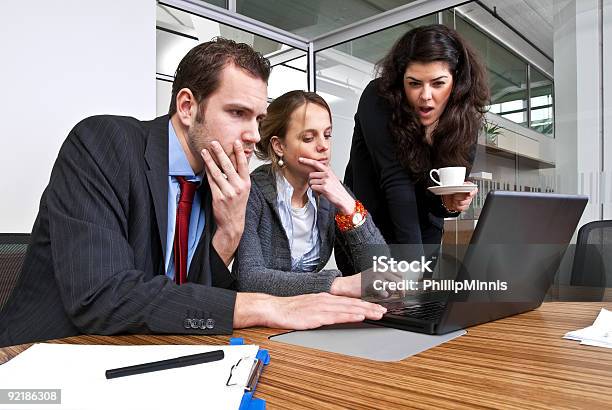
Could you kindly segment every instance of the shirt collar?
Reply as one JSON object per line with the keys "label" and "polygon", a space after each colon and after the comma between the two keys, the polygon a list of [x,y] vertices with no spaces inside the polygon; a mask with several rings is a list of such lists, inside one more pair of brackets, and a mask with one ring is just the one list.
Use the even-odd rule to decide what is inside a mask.
{"label": "shirt collar", "polygon": [[[280,202],[284,202],[286,206],[291,207],[291,200],[294,190],[291,184],[287,180],[280,172],[276,172],[276,178],[277,194]],[[316,199],[314,193],[309,186],[306,192],[308,198],[308,202],[312,205],[315,210],[317,209]]]}
{"label": "shirt collar", "polygon": [[171,121],[168,121],[168,128],[169,147],[168,156],[168,176],[185,176],[188,180],[202,182],[203,174],[195,175],[187,159],[184,151],[179,141]]}

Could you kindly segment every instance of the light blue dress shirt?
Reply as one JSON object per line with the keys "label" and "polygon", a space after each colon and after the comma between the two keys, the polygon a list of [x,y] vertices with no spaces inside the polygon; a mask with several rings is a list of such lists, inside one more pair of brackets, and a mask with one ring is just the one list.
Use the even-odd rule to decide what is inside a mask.
{"label": "light blue dress shirt", "polygon": [[[291,257],[292,271],[297,272],[311,272],[315,270],[320,260],[320,241],[317,220],[317,202],[310,186],[307,191],[308,203],[314,210],[314,218],[309,241],[308,251],[305,254],[298,258]],[[291,200],[293,192],[293,188],[286,178],[279,173],[276,173],[277,199],[277,204],[280,218],[290,244],[290,250],[293,246],[292,244],[293,238],[293,223],[291,213]]]}
{"label": "light blue dress shirt", "polygon": [[[186,180],[196,182],[200,185],[203,179],[202,175],[195,175],[187,159],[170,120],[168,126],[169,149],[168,154],[168,220],[165,261],[165,271],[167,276],[174,280],[175,272],[173,247],[175,231],[177,206],[180,196],[180,186],[176,176],[184,176]],[[190,217],[188,239],[188,270],[205,226],[205,217],[199,193],[196,191],[194,198]]]}

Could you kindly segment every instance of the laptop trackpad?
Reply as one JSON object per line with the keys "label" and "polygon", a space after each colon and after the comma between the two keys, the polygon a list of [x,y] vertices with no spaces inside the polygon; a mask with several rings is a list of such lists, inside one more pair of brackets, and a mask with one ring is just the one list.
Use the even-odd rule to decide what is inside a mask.
{"label": "laptop trackpad", "polygon": [[363,323],[358,324],[352,324],[328,326],[312,330],[294,331],[270,337],[271,340],[331,352],[378,361],[398,361],[414,355],[465,334],[466,330],[460,330],[443,335],[430,335],[384,327]]}

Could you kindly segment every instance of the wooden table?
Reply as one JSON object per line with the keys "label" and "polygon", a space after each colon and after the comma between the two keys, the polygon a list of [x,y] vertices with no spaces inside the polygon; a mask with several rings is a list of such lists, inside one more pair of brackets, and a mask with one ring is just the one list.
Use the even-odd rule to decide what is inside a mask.
{"label": "wooden table", "polygon": [[[547,302],[534,311],[470,328],[468,334],[400,362],[376,362],[269,341],[268,337],[283,331],[274,329],[258,328],[236,331],[233,336],[245,338],[245,342],[258,344],[270,351],[272,361],[264,372],[257,389],[257,396],[266,400],[269,409],[321,408],[382,409],[411,408],[515,408],[519,409],[554,408],[573,408],[596,409],[612,408],[612,350],[579,345],[579,342],[562,339],[564,333],[591,325],[602,306],[612,310],[611,302]],[[229,337],[132,335],[111,337],[95,336],[80,336],[53,341],[58,343],[103,344],[226,344]],[[0,349],[0,363],[8,360],[30,345]]]}

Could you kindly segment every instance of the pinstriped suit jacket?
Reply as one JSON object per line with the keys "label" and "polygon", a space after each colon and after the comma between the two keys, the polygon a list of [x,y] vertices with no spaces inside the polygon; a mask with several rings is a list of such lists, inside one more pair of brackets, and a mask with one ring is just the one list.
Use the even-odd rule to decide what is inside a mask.
{"label": "pinstriped suit jacket", "polygon": [[0,316],[0,346],[4,346],[81,334],[160,333],[231,334],[235,299],[235,280],[212,247],[211,238],[215,228],[208,186],[204,183],[199,190],[205,208],[206,226],[190,266],[189,283],[178,287],[164,275],[164,250],[167,231],[168,115],[149,122],[141,122],[133,118],[112,116],[97,116],[82,120],[70,133],[60,151],[52,172],[49,184],[43,194],[38,215],[33,228],[31,241],[18,283]]}

